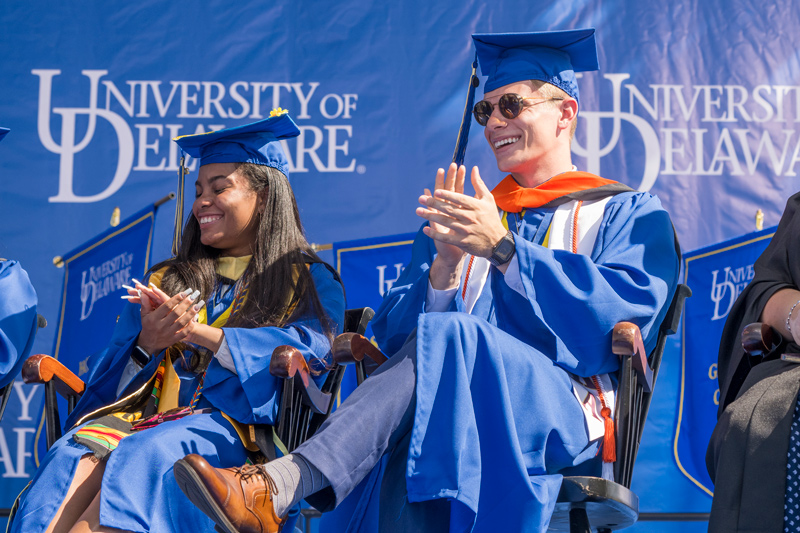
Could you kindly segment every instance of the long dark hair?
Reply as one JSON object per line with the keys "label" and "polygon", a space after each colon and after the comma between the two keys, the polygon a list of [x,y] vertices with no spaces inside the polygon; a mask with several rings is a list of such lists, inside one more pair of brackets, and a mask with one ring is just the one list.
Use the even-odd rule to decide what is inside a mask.
{"label": "long dark hair", "polygon": [[[227,326],[251,328],[266,326],[283,326],[301,316],[312,313],[320,319],[325,335],[332,339],[334,326],[322,307],[309,270],[304,266],[308,262],[321,262],[305,238],[294,194],[285,175],[275,168],[247,163],[238,163],[235,170],[245,178],[253,191],[263,197],[264,208],[257,216],[257,234],[252,246],[252,258],[241,281],[249,286],[248,295],[240,311],[228,321]],[[153,266],[149,272],[155,272],[167,267],[161,282],[162,291],[172,295],[189,288],[201,290],[201,298],[207,300],[214,289],[218,277],[215,266],[221,251],[201,243],[199,223],[193,215],[189,215],[184,227],[181,244],[177,256]]]}

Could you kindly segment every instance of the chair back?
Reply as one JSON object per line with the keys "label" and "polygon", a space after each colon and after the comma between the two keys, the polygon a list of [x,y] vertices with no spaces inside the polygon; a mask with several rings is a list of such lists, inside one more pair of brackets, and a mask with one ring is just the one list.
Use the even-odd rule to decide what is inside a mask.
{"label": "chair back", "polygon": [[[276,455],[276,446],[283,453],[291,452],[316,432],[330,414],[340,389],[345,367],[337,364],[331,357],[333,363],[323,384],[318,390],[314,382],[298,373],[284,379],[278,417],[275,426],[259,425],[254,427],[255,442],[261,452],[271,461]],[[344,332],[363,334],[375,312],[370,308],[365,308],[345,310]],[[277,356],[273,353],[273,362]]]}
{"label": "chair back", "polygon": [[688,285],[680,284],[677,288],[669,308],[659,328],[655,347],[648,356],[648,363],[653,373],[651,392],[645,392],[632,367],[632,358],[624,358],[619,374],[616,409],[616,431],[617,459],[614,466],[614,481],[630,489],[633,469],[649,409],[656,380],[662,359],[667,337],[677,332],[685,301],[692,294]]}

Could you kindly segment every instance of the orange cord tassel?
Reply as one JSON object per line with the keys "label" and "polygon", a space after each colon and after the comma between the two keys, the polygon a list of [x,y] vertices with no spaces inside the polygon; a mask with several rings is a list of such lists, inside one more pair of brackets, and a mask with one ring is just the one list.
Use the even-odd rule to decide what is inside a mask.
{"label": "orange cord tassel", "polygon": [[605,424],[604,433],[602,458],[604,463],[612,463],[616,461],[616,448],[614,422],[611,416],[611,411],[608,407],[604,407],[601,411]]}

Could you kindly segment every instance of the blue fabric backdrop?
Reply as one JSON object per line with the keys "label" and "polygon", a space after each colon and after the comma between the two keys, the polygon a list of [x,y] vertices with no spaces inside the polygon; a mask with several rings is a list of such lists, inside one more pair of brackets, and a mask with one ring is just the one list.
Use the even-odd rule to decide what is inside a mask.
{"label": "blue fabric backdrop", "polygon": [[[51,258],[106,230],[112,208],[119,205],[124,217],[174,189],[178,154],[169,137],[257,120],[279,105],[289,110],[303,134],[285,144],[292,161],[292,181],[310,240],[320,244],[414,232],[420,223],[413,211],[420,191],[431,184],[436,170],[450,161],[461,116],[473,52],[470,33],[597,27],[601,71],[581,75],[581,116],[573,149],[576,166],[657,194],[672,215],[684,250],[693,250],[753,231],[756,210],[763,209],[766,227],[777,223],[787,197],[800,188],[800,82],[800,10],[794,0],[679,0],[670,3],[628,0],[601,3],[569,0],[488,2],[472,0],[373,2],[212,1],[191,5],[143,0],[134,3],[29,1],[12,0],[0,3],[0,79],[0,125],[13,129],[0,145],[0,207],[5,215],[0,235],[0,255],[22,261],[40,295],[40,312],[52,322],[57,315],[62,279]],[[679,390],[679,339],[671,340],[634,482],[645,511],[707,511],[708,496],[679,473],[671,452]],[[465,164],[478,165],[490,186],[502,179],[478,126],[473,128]],[[163,259],[169,251],[171,216],[157,219],[152,261]],[[9,453],[0,443],[0,465],[17,448],[19,424],[2,426]],[[54,328],[40,332],[34,351],[47,352],[52,347]],[[31,469],[14,467],[14,472],[29,477]]]}

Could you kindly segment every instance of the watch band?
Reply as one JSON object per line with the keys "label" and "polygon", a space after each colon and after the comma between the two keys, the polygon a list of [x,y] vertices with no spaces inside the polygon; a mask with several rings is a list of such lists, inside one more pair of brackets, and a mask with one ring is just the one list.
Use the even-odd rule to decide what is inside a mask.
{"label": "watch band", "polygon": [[149,363],[152,358],[152,356],[145,351],[140,345],[136,345],[131,353],[131,358],[139,367],[143,368]]}

